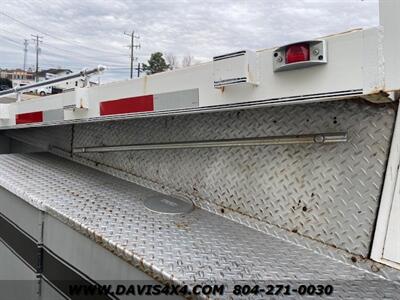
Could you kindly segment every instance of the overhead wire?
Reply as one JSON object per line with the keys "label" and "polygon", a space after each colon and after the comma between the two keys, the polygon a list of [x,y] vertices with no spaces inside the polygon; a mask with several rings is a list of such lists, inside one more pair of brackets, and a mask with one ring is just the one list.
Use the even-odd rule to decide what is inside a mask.
{"label": "overhead wire", "polygon": [[[128,56],[127,54],[107,51],[101,49],[97,49],[90,47],[81,44],[76,41],[71,41],[57,36],[42,30],[23,22],[4,12],[0,12],[0,14],[26,27],[39,33],[60,41],[66,43],[71,44],[82,49],[83,48],[98,52],[102,52],[105,54],[103,56],[89,55],[78,50],[67,49],[63,48],[58,45],[56,46],[50,43],[46,43],[46,50],[42,54],[44,65],[58,67],[54,61],[66,56],[84,62],[90,62],[91,65],[95,59],[97,63],[101,63],[107,65],[109,69],[116,73],[123,72],[130,69],[130,67],[125,67],[125,65],[121,63],[121,65],[117,64],[115,60],[113,59],[110,61],[104,61],[104,58],[115,58],[126,56]],[[22,40],[21,43],[4,35],[0,35],[0,37],[17,46],[22,46]],[[21,34],[16,32],[12,32],[3,28],[0,28],[1,31],[7,32],[14,35],[17,35],[25,39],[25,36]],[[56,49],[62,51],[70,53],[71,54],[61,54],[48,49],[49,48]],[[49,63],[49,57],[54,58],[52,62]],[[79,69],[83,66],[74,67],[70,66],[73,68]]]}
{"label": "overhead wire", "polygon": [[[111,59],[113,58],[104,59],[105,57],[88,56],[84,57],[86,54],[79,53],[72,50],[64,49],[50,44],[46,44],[46,47],[42,47],[42,56],[53,57],[53,61],[56,60],[60,61],[60,59],[67,57],[73,58],[75,60],[81,61],[84,65],[87,61],[87,64],[100,64],[98,63],[109,65],[118,65],[119,60]],[[22,46],[22,40],[21,43],[16,40],[1,34],[0,33],[0,37],[13,44],[13,46],[18,46],[16,47]],[[53,51],[47,48],[51,48],[67,52],[69,52],[69,54],[62,53]],[[23,37],[23,35],[17,34],[19,36]],[[122,62],[120,66],[124,66]],[[120,56],[114,56],[117,57],[122,57]],[[2,30],[7,31],[8,30]]]}
{"label": "overhead wire", "polygon": [[93,48],[82,44],[76,41],[71,41],[49,33],[21,21],[10,15],[3,12],[0,12],[0,14],[24,26],[31,29],[36,31],[39,33],[53,38],[64,42],[65,43],[73,44],[75,46],[88,49],[93,51],[97,51],[112,54],[123,54],[121,53],[113,52],[100,49]]}
{"label": "overhead wire", "polygon": [[[55,45],[49,43],[45,43],[46,48],[48,47],[67,52],[77,55],[84,56],[90,58],[96,58],[101,59],[106,58],[110,58],[125,57],[123,56],[129,57],[129,55],[128,53],[124,54],[110,55],[102,55],[102,54],[98,56],[96,55],[89,55],[85,53],[79,52],[78,51],[80,50],[75,50],[63,48],[59,46],[55,46]],[[11,34],[16,35],[23,38],[24,40],[27,37],[22,34],[17,32],[12,32],[3,28],[0,28],[0,31],[7,32]]]}
{"label": "overhead wire", "polygon": [[0,34],[0,37],[19,46],[23,45],[21,44],[19,44],[21,43],[13,39],[6,36]]}

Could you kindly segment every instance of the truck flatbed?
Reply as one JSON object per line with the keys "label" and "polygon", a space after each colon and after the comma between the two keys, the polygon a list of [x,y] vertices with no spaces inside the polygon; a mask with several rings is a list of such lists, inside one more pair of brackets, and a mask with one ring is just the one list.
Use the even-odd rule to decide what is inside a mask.
{"label": "truck flatbed", "polygon": [[[281,281],[303,284],[310,282],[335,283],[335,295],[347,295],[346,299],[373,298],[378,299],[386,297],[394,299],[399,295],[400,286],[395,283],[394,278],[388,279],[367,269],[349,264],[310,249],[281,231],[278,237],[272,233],[264,233],[198,208],[190,212],[179,215],[160,214],[149,210],[143,205],[143,199],[158,193],[148,189],[53,155],[44,153],[37,154],[13,154],[0,156],[0,185],[33,206],[83,234],[150,276],[164,283],[186,284],[193,285],[203,282],[225,284],[231,287],[236,283],[250,283],[257,284],[268,282],[277,285]],[[68,243],[60,236],[61,247]]]}

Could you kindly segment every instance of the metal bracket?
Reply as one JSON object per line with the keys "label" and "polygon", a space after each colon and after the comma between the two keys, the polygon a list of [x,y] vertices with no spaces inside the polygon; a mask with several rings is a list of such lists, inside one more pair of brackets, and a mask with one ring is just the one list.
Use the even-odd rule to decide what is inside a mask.
{"label": "metal bracket", "polygon": [[88,87],[85,87],[81,88],[76,88],[75,93],[75,107],[73,108],[82,109],[88,109],[89,107],[89,92]]}

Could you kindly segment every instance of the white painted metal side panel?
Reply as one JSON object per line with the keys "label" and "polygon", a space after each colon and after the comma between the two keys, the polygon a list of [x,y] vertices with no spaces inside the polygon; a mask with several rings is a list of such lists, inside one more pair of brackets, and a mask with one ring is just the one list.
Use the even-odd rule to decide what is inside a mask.
{"label": "white painted metal side panel", "polygon": [[41,291],[40,300],[65,300],[65,297],[63,296],[50,285],[44,280],[42,280],[41,283]]}
{"label": "white painted metal side panel", "polygon": [[380,0],[380,22],[384,29],[384,41],[383,41],[385,76],[385,84],[384,88],[389,91],[398,89],[400,84],[400,59],[399,55],[400,51],[400,40],[399,36],[400,28],[400,20],[399,16],[400,12],[400,0]]}
{"label": "white painted metal side panel", "polygon": [[[245,85],[229,86],[222,90],[213,88],[213,67],[212,62],[170,72],[157,74],[132,81],[130,87],[134,94],[131,96],[169,92],[180,90],[199,88],[200,95],[200,107],[229,104],[295,96],[318,93],[359,89],[363,89],[363,52],[364,40],[363,31],[359,30],[325,38],[328,45],[328,64],[308,68],[277,73],[273,72],[273,49],[262,50],[257,52],[257,64],[260,77],[258,86]],[[92,88],[91,91],[100,91],[103,98],[107,99],[108,84],[98,87]]]}
{"label": "white painted metal side panel", "polygon": [[390,215],[389,221],[383,254],[383,258],[394,262],[400,264],[400,176],[398,176],[395,191],[392,207]]}
{"label": "white painted metal side panel", "polygon": [[18,225],[18,226],[32,237],[38,241],[42,240],[41,239],[41,212],[29,204],[5,189],[0,186],[0,213],[8,218]]}
{"label": "white painted metal side panel", "polygon": [[371,253],[371,258],[376,261],[387,264],[400,269],[400,249],[398,246],[400,242],[400,208],[399,210],[400,202],[399,190],[400,170],[400,123],[399,110],[397,111],[397,117],[392,139],[392,143],[384,181],[375,233]]}
{"label": "white painted metal side panel", "polygon": [[369,29],[363,31],[364,39],[363,64],[363,70],[364,74],[363,79],[364,80],[363,87],[363,94],[375,93],[381,90],[384,85],[384,68],[383,45],[383,40],[384,36],[383,27],[378,27]]}
{"label": "white painted metal side panel", "polygon": [[78,269],[85,274],[97,281],[104,280],[154,280],[142,272],[136,269],[91,240],[52,217],[46,214],[44,226],[44,245],[55,253],[60,257]]}
{"label": "white painted metal side panel", "polygon": [[39,283],[35,273],[30,269],[7,247],[0,241],[0,299],[14,300],[29,299],[38,299],[38,291]]}
{"label": "white painted metal side panel", "polygon": [[[64,260],[84,274],[100,284],[110,284],[114,286],[121,284],[127,285],[132,284],[160,284],[149,276],[121,259],[93,241],[67,226],[51,216],[46,214],[44,221],[44,233],[43,237],[44,245]],[[145,297],[133,297],[136,299],[160,299],[156,296],[152,297],[147,296]],[[165,299],[183,299],[180,297],[176,296],[164,297]],[[126,299],[124,296],[119,299]]]}

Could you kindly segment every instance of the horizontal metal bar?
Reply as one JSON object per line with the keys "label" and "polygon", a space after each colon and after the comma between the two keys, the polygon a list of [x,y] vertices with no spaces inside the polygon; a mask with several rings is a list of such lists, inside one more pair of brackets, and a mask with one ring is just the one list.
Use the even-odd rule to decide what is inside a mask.
{"label": "horizontal metal bar", "polygon": [[38,123],[12,125],[0,126],[0,130],[16,128],[41,127],[46,126],[52,126],[68,124],[76,124],[126,120],[154,117],[171,116],[187,115],[203,113],[208,113],[234,111],[248,109],[254,109],[289,105],[308,104],[319,102],[336,101],[341,100],[358,99],[362,94],[362,90],[354,90],[348,91],[333,92],[321,94],[314,94],[296,97],[269,99],[264,100],[238,103],[192,108],[177,109],[138,113],[133,113],[118,115],[102,116],[80,119],[75,119],[56,121],[49,121]]}
{"label": "horizontal metal bar", "polygon": [[127,151],[152,150],[173,149],[205,148],[226,147],[255,146],[272,145],[299,144],[310,144],[317,143],[321,144],[328,143],[347,142],[347,132],[339,132],[337,133],[324,133],[300,135],[277,136],[252,138],[232,139],[219,140],[197,141],[174,142],[170,143],[159,143],[147,144],[125,145],[111,146],[77,147],[72,150],[73,153],[114,152]]}
{"label": "horizontal metal bar", "polygon": [[99,73],[103,72],[106,68],[103,66],[98,66],[98,67],[90,70],[84,69],[82,71],[63,76],[57,77],[56,78],[42,81],[28,85],[23,86],[9,89],[8,90],[0,91],[0,98],[11,94],[15,94],[20,92],[27,91],[34,89],[34,88],[43,87],[47,86],[52,85],[55,83],[62,83],[62,82],[77,78],[84,77],[98,73]]}

